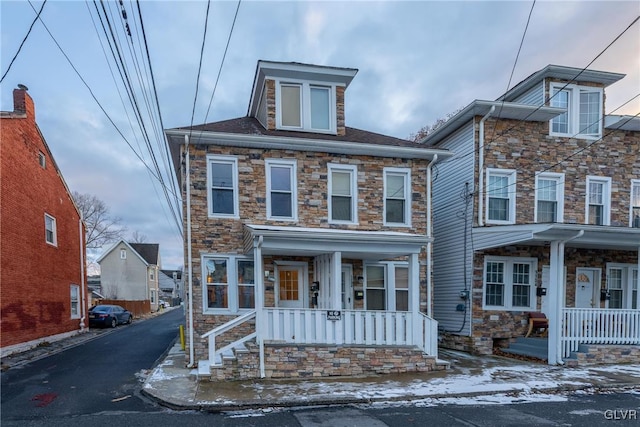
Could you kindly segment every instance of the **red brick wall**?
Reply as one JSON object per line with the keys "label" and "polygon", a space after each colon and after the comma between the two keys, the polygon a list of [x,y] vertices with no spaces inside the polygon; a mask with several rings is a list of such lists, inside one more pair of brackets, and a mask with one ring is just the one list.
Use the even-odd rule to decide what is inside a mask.
{"label": "red brick wall", "polygon": [[[2,113],[0,123],[1,185],[0,210],[0,347],[8,346],[80,329],[80,319],[71,319],[70,284],[81,286],[82,282],[81,248],[84,244],[84,228],[80,232],[79,225],[80,218],[35,121],[35,110],[33,101],[25,91],[16,89],[14,93],[14,113]],[[45,242],[45,212],[56,219],[57,237],[57,247]],[[39,153],[43,153],[46,159],[46,168],[42,168],[39,161]],[[80,298],[84,295],[80,288]]]}

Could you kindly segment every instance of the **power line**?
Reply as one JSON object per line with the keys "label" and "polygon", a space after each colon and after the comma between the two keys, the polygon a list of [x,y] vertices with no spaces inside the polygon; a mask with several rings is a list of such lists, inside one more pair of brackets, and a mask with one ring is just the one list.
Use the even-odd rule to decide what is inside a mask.
{"label": "power line", "polygon": [[191,117],[189,138],[190,138],[193,126],[196,105],[198,94],[200,75],[202,66],[203,58],[203,54],[206,41],[206,37],[208,25],[209,14],[210,4],[210,0],[208,0],[206,12],[205,17],[205,23],[203,37],[200,54],[196,83],[195,93],[192,111]]}

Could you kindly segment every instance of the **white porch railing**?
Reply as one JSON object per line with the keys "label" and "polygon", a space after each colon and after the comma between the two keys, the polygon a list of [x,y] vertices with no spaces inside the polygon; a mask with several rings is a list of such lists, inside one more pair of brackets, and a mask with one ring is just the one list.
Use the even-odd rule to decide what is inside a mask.
{"label": "white porch railing", "polygon": [[208,356],[210,365],[220,365],[222,362],[222,353],[232,348],[237,345],[255,338],[257,334],[254,332],[238,340],[219,349],[216,349],[216,337],[245,322],[255,318],[256,316],[256,310],[235,318],[224,324],[213,329],[202,335],[202,338],[208,338]]}
{"label": "white porch railing", "polygon": [[565,308],[563,312],[563,322],[561,342],[564,357],[569,357],[571,352],[578,350],[579,344],[619,344],[636,345],[640,344],[640,310],[626,309],[599,309]]}
{"label": "white porch railing", "polygon": [[263,326],[264,340],[287,343],[306,344],[321,344],[380,345],[402,345],[417,346],[427,354],[437,357],[437,322],[421,313],[413,316],[411,312],[399,312],[352,310],[341,310],[340,320],[328,320],[327,315],[327,310],[309,309],[264,308],[265,320]]}

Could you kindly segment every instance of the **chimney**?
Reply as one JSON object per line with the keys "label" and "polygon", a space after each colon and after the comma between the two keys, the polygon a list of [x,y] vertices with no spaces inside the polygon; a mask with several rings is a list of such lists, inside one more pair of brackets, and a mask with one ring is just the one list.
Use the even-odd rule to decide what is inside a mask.
{"label": "chimney", "polygon": [[32,99],[27,92],[28,88],[22,84],[18,84],[18,88],[13,90],[14,109],[14,113],[25,114],[29,117],[35,120],[35,110],[34,103]]}

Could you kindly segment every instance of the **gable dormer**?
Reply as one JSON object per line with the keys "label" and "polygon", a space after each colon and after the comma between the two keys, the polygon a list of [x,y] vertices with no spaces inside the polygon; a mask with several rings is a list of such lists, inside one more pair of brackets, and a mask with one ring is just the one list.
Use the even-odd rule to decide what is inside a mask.
{"label": "gable dormer", "polygon": [[249,107],[248,116],[254,117],[268,130],[284,130],[339,135],[345,135],[345,120],[344,97],[345,91],[358,70],[356,69],[320,66],[307,64],[264,61],[258,61]]}

